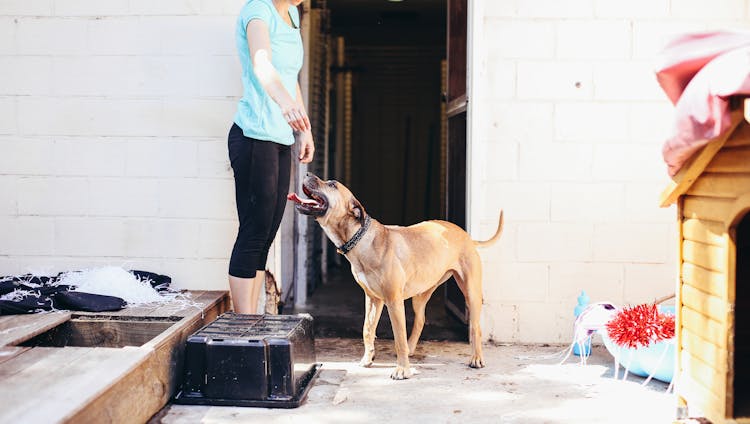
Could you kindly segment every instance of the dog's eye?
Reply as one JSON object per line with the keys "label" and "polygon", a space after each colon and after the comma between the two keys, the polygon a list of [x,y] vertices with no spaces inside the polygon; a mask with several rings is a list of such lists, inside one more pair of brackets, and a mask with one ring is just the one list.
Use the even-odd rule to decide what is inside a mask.
{"label": "dog's eye", "polygon": [[335,180],[329,180],[328,182],[327,180],[327,185],[332,188],[336,188],[338,182]]}

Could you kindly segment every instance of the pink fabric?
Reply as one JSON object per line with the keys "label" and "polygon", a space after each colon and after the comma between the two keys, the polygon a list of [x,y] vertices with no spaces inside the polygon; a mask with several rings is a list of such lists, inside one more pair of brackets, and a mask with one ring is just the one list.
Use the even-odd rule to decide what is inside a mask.
{"label": "pink fabric", "polygon": [[675,175],[689,158],[714,138],[726,131],[730,125],[729,98],[734,95],[750,95],[750,33],[713,32],[681,36],[667,45],[661,55],[663,62],[656,68],[657,79],[665,92],[676,108],[676,117],[673,135],[665,142],[662,151],[670,176]]}

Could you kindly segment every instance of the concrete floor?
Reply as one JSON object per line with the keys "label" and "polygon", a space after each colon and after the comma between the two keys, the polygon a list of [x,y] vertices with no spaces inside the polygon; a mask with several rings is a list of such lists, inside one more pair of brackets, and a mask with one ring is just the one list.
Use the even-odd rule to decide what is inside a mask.
{"label": "concrete floor", "polygon": [[269,423],[366,423],[376,422],[407,423],[669,423],[674,419],[676,402],[673,395],[666,393],[667,384],[657,381],[641,386],[642,378],[631,376],[625,381],[613,379],[614,361],[604,347],[595,347],[587,365],[581,365],[576,356],[559,366],[565,346],[509,345],[484,344],[486,367],[479,370],[468,368],[469,350],[464,327],[446,314],[439,296],[432,299],[428,307],[427,322],[423,338],[412,361],[415,374],[410,380],[394,381],[389,378],[396,361],[390,327],[385,311],[378,329],[377,352],[373,368],[361,368],[357,364],[362,353],[361,331],[364,301],[361,290],[345,273],[329,275],[329,284],[314,293],[306,310],[315,317],[317,359],[324,365],[303,406],[291,410],[278,409],[169,405],[151,420],[151,424],[256,422]]}
{"label": "concrete floor", "polygon": [[447,341],[429,341],[421,343],[411,363],[417,375],[408,380],[395,381],[388,378],[396,361],[391,340],[376,340],[377,357],[373,368],[362,368],[357,365],[361,351],[361,342],[355,339],[316,339],[317,356],[323,367],[304,404],[298,408],[289,410],[256,408],[169,405],[150,424],[257,422],[268,423],[415,423],[670,423],[674,417],[676,403],[673,395],[666,393],[667,385],[656,380],[642,387],[642,378],[631,376],[625,381],[613,379],[612,358],[603,347],[595,347],[587,365],[580,365],[576,357],[559,366],[561,346],[501,345],[485,345],[486,368],[478,370],[467,368],[469,349],[468,343]]}

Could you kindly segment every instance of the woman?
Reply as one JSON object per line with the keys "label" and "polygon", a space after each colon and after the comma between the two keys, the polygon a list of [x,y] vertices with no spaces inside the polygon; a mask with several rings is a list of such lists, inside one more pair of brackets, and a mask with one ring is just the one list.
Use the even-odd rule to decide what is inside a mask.
{"label": "woman", "polygon": [[239,229],[229,264],[229,285],[235,313],[256,313],[259,295],[265,281],[265,269],[268,252],[279,226],[283,213],[290,182],[291,148],[295,141],[299,143],[299,160],[303,163],[312,162],[314,147],[310,124],[297,80],[303,61],[303,48],[299,28],[298,6],[303,0],[249,0],[242,9],[238,18],[235,38],[242,67],[243,94],[228,137],[229,156],[234,173]]}

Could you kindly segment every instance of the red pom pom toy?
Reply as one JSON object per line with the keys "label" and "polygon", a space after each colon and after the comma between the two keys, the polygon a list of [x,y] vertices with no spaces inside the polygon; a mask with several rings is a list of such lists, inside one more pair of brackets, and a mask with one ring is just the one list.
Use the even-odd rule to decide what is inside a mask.
{"label": "red pom pom toy", "polygon": [[606,325],[606,329],[609,337],[618,346],[631,348],[644,347],[654,343],[672,338],[675,334],[675,319],[674,315],[660,313],[655,304],[644,304],[626,307],[616,313]]}

